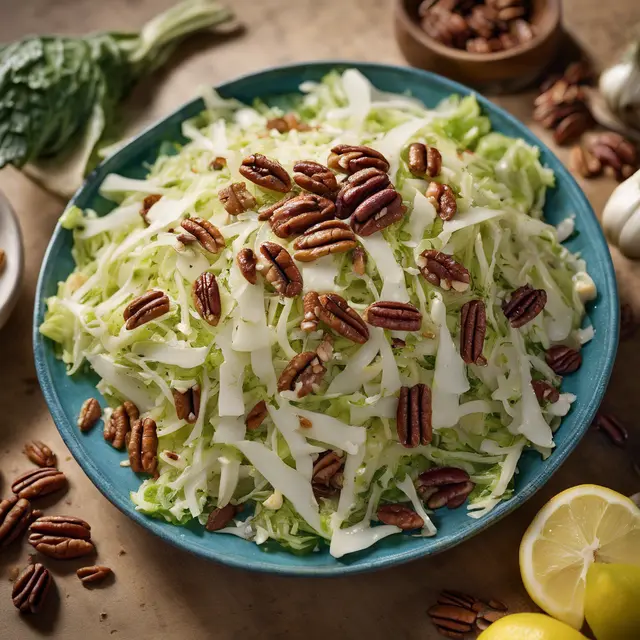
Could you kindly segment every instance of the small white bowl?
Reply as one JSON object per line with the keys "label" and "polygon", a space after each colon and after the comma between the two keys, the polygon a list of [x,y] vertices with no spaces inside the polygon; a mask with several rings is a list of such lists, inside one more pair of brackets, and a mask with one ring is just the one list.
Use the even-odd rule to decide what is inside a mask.
{"label": "small white bowl", "polygon": [[24,255],[21,231],[14,211],[4,194],[0,191],[0,247],[5,253],[4,267],[0,271],[0,329],[5,324],[14,308],[19,294],[24,268]]}

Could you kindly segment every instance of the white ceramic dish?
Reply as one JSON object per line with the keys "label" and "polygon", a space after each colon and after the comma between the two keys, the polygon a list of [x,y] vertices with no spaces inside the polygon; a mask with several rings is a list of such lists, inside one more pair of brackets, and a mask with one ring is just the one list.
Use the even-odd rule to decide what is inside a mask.
{"label": "white ceramic dish", "polygon": [[4,194],[0,191],[0,247],[5,253],[5,265],[0,271],[0,329],[5,324],[14,308],[17,301],[24,268],[24,255],[22,237],[17,218],[13,209]]}

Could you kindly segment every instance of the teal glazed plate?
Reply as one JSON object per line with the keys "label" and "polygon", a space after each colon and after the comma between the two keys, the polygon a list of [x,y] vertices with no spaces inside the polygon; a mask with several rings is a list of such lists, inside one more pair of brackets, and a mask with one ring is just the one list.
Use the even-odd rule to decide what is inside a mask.
{"label": "teal glazed plate", "polygon": [[[551,477],[585,434],[605,392],[614,361],[618,338],[618,303],[615,275],[609,251],[597,220],[583,192],[559,160],[524,125],[480,95],[477,100],[497,131],[540,147],[543,161],[556,174],[557,186],[548,193],[544,216],[552,225],[575,213],[578,233],[565,244],[571,251],[583,254],[599,295],[589,306],[589,317],[596,331],[595,338],[584,347],[582,368],[565,379],[562,390],[576,394],[577,400],[555,435],[556,448],[546,461],[534,452],[525,452],[520,461],[514,495],[481,519],[471,519],[464,509],[438,511],[434,519],[439,532],[433,538],[390,536],[367,550],[337,560],[326,550],[299,557],[276,547],[267,550],[234,536],[207,533],[198,523],[184,527],[174,526],[136,511],[128,493],[137,489],[141,480],[128,468],[119,466],[124,455],[105,444],[99,427],[86,435],[77,430],[76,419],[84,399],[96,394],[97,375],[81,373],[69,378],[63,362],[55,358],[53,344],[37,332],[44,316],[46,298],[55,294],[58,282],[64,280],[74,268],[71,233],[57,226],[44,259],[37,288],[33,332],[35,359],[39,380],[51,414],[67,446],[90,479],[109,501],[139,524],[167,542],[198,555],[243,569],[302,576],[334,576],[387,567],[449,549],[489,526],[525,502]],[[318,81],[332,69],[357,68],[380,90],[399,93],[409,92],[430,107],[452,94],[470,95],[471,89],[431,73],[404,67],[334,61],[301,64],[269,69],[217,86],[220,95],[249,103],[258,97],[268,100],[296,92],[303,81]],[[145,175],[145,165],[153,162],[163,141],[183,141],[180,123],[204,110],[204,102],[197,98],[145,131],[97,168],[70,202],[81,208],[90,207],[103,216],[114,206],[97,193],[104,178],[111,172],[138,179]]]}

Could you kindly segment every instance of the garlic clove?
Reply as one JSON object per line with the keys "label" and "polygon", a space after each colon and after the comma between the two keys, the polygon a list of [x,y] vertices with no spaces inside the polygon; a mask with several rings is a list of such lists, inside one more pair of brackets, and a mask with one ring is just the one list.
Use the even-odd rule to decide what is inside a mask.
{"label": "garlic clove", "polygon": [[[623,230],[637,210],[640,208],[640,171],[638,171],[615,189],[604,208],[602,218],[602,223],[605,233],[612,243],[618,245],[620,244],[620,238]],[[640,246],[637,251],[640,252]]]}

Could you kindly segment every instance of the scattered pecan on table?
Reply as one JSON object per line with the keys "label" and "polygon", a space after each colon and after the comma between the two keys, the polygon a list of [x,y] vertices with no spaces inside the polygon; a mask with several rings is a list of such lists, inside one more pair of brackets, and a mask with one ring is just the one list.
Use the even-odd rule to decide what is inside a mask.
{"label": "scattered pecan on table", "polygon": [[385,329],[403,331],[419,331],[422,321],[422,314],[413,304],[393,301],[378,301],[368,306],[364,313],[364,320],[371,325]]}
{"label": "scattered pecan on table", "polygon": [[554,345],[547,350],[545,357],[546,362],[557,375],[564,375],[575,372],[581,366],[582,358],[581,354],[576,350],[564,345]]}
{"label": "scattered pecan on table", "polygon": [[13,496],[7,499],[0,500],[0,547],[5,547],[21,537],[28,526],[32,516],[32,510],[30,502],[26,499]]}
{"label": "scattered pecan on table", "polygon": [[301,398],[312,392],[321,382],[326,370],[318,357],[317,353],[313,351],[309,351],[298,354],[291,359],[279,377],[277,387],[279,392],[297,390],[297,397]]}
{"label": "scattered pecan on table", "polygon": [[131,430],[131,426],[135,421],[139,419],[139,412],[135,404],[126,400],[123,404],[114,409],[109,419],[105,422],[103,432],[104,440],[110,443],[114,448],[119,450],[123,448],[126,442],[127,436]]}
{"label": "scattered pecan on table", "polygon": [[352,254],[352,262],[353,270],[357,275],[361,276],[365,275],[366,271],[367,256],[366,252],[362,246],[358,245],[353,249]]}
{"label": "scattered pecan on table", "polygon": [[293,166],[294,173],[293,178],[296,184],[301,188],[312,193],[329,199],[334,200],[339,189],[335,174],[327,167],[319,163],[312,161],[298,161]]}
{"label": "scattered pecan on table", "polygon": [[57,467],[57,458],[54,452],[44,443],[40,441],[32,441],[24,445],[23,451],[29,460],[40,467]]}
{"label": "scattered pecan on table", "polygon": [[257,202],[253,195],[248,191],[244,182],[236,182],[222,189],[218,192],[218,197],[224,208],[230,215],[238,215],[256,207]]}
{"label": "scattered pecan on table", "polygon": [[255,285],[257,281],[257,259],[252,249],[244,246],[238,253],[236,257],[237,264],[240,271],[244,278],[251,284]]}
{"label": "scattered pecan on table", "polygon": [[84,556],[94,553],[95,548],[91,540],[91,528],[89,524],[80,518],[69,516],[42,516],[31,524],[29,530],[30,534],[28,541],[38,552],[52,558],[66,560]]}
{"label": "scattered pecan on table", "polygon": [[331,450],[321,453],[313,465],[312,478],[312,488],[316,497],[331,497],[337,495],[342,487],[343,477],[343,471],[345,459],[334,451]]}
{"label": "scattered pecan on table", "polygon": [[312,332],[316,330],[318,326],[318,318],[315,312],[316,307],[319,305],[319,297],[317,293],[318,292],[310,291],[305,294],[303,301],[303,319],[300,326],[301,330],[308,332]]}
{"label": "scattered pecan on table", "polygon": [[560,393],[554,386],[543,380],[533,380],[531,385],[537,398],[540,403],[545,402],[554,403],[558,401],[560,397]]}
{"label": "scattered pecan on table", "polygon": [[60,470],[53,468],[39,468],[28,471],[15,479],[11,487],[13,493],[20,498],[24,498],[30,500],[55,492],[65,487],[67,483],[66,476]]}
{"label": "scattered pecan on table", "polygon": [[358,205],[353,212],[350,222],[352,229],[359,235],[365,237],[378,232],[403,218],[406,209],[402,203],[402,196],[394,188],[385,188],[371,195]]}
{"label": "scattered pecan on table", "polygon": [[[96,398],[91,397],[86,399],[83,404],[79,413],[77,421],[77,425],[82,432],[86,432],[92,429],[97,423],[102,415],[102,411],[99,403]],[[49,466],[56,466],[54,465],[46,465]]]}
{"label": "scattered pecan on table", "polygon": [[417,513],[407,506],[400,504],[385,504],[378,507],[377,514],[377,519],[383,523],[389,525],[394,525],[403,530],[410,530],[422,528],[424,525],[424,520]]}
{"label": "scattered pecan on table", "polygon": [[127,330],[133,330],[168,313],[170,309],[170,302],[168,297],[164,292],[156,290],[151,290],[133,300],[123,311],[123,317],[125,321],[125,326]]}
{"label": "scattered pecan on table", "polygon": [[596,414],[593,425],[596,429],[605,433],[614,445],[621,447],[625,447],[629,436],[627,429],[621,421],[615,416],[609,413],[599,412]]}
{"label": "scattered pecan on table", "polygon": [[378,192],[390,187],[390,181],[388,175],[383,171],[374,167],[363,169],[351,175],[341,183],[339,192],[336,198],[336,216],[341,219],[347,218],[354,212],[356,208],[368,198]]}
{"label": "scattered pecan on table", "polygon": [[196,309],[201,317],[211,326],[217,326],[221,315],[221,302],[218,284],[215,275],[210,272],[203,272],[194,282],[192,286],[192,298]]}
{"label": "scattered pecan on table", "polygon": [[401,387],[397,409],[396,422],[399,441],[404,447],[411,448],[421,445],[428,445],[432,440],[432,405],[430,388],[424,384],[417,384],[411,387]]}
{"label": "scattered pecan on table", "polygon": [[139,212],[144,221],[148,226],[149,222],[147,216],[151,207],[159,201],[163,196],[159,194],[150,194],[145,197],[142,202],[142,206]]}
{"label": "scattered pecan on table", "polygon": [[351,308],[346,300],[337,294],[330,293],[319,295],[313,311],[318,320],[329,326],[333,331],[350,340],[359,344],[363,344],[369,339],[369,331],[364,320],[358,314],[353,308]]}
{"label": "scattered pecan on table", "polygon": [[228,504],[223,507],[216,508],[211,512],[207,520],[205,527],[206,530],[212,532],[222,529],[228,525],[233,519],[239,510],[237,506],[230,504]]}
{"label": "scattered pecan on table", "polygon": [[320,222],[332,220],[335,216],[335,204],[329,199],[313,194],[304,194],[285,201],[270,215],[269,222],[275,235],[281,238],[287,238],[302,233]]}
{"label": "scattered pecan on table", "polygon": [[308,131],[312,128],[305,123],[299,120],[296,114],[292,112],[288,112],[284,116],[268,120],[266,126],[268,130],[274,129],[280,133],[286,133],[292,130],[301,131]]}
{"label": "scattered pecan on table", "polygon": [[197,420],[200,409],[200,401],[201,391],[199,385],[195,385],[183,393],[173,388],[172,393],[174,399],[177,416],[179,420],[184,420],[190,424],[194,424]]}
{"label": "scattered pecan on table", "polygon": [[451,467],[434,467],[420,474],[416,483],[417,492],[430,509],[436,509],[446,505],[450,510],[461,506],[474,488],[475,484],[471,482],[468,473],[462,469]]}
{"label": "scattered pecan on table", "polygon": [[526,284],[513,292],[509,301],[504,302],[502,308],[504,314],[513,328],[518,328],[523,326],[532,320],[541,313],[545,306],[547,301],[547,295],[545,290],[541,289],[534,289],[530,284]]}
{"label": "scattered pecan on table", "polygon": [[94,565],[80,568],[75,572],[77,576],[84,585],[95,584],[103,581],[113,573],[110,568],[102,565]]}
{"label": "scattered pecan on table", "polygon": [[157,472],[157,449],[158,445],[157,430],[156,424],[154,420],[150,418],[145,418],[134,421],[131,426],[131,430],[128,437],[127,447],[131,469],[136,473],[146,473],[154,476]]}
{"label": "scattered pecan on table", "polygon": [[587,136],[584,142],[573,147],[571,153],[571,168],[582,177],[589,178],[598,176],[604,171],[610,171],[619,182],[625,180],[638,170],[638,154],[635,145],[630,141],[617,133],[608,131],[597,133]]}
{"label": "scattered pecan on table", "polygon": [[248,156],[244,158],[239,169],[240,174],[248,180],[263,188],[278,192],[285,193],[291,190],[291,179],[286,170],[275,160],[268,158],[261,154],[257,153]]}
{"label": "scattered pecan on table", "polygon": [[425,195],[434,207],[438,215],[443,221],[447,221],[453,218],[457,212],[457,204],[455,195],[451,188],[447,185],[436,182],[430,182],[427,188]]}
{"label": "scattered pecan on table", "polygon": [[356,237],[349,225],[340,220],[327,220],[311,227],[295,240],[293,247],[296,251],[293,255],[295,259],[302,262],[309,262],[328,255],[347,252],[357,246]]}
{"label": "scattered pecan on table", "polygon": [[246,417],[245,422],[247,430],[252,431],[258,429],[262,424],[268,414],[266,402],[263,400],[257,403],[249,412]]}
{"label": "scattered pecan on table", "polygon": [[39,563],[29,563],[20,574],[13,585],[12,592],[12,600],[15,607],[22,613],[30,613],[34,614],[39,611],[46,598],[48,592],[53,582],[53,578],[46,567]]}
{"label": "scattered pecan on table", "polygon": [[266,242],[261,245],[260,250],[263,258],[262,273],[264,277],[281,296],[293,298],[302,292],[303,285],[302,276],[298,268],[293,261],[292,257],[284,247],[272,242]]}
{"label": "scattered pecan on table", "polygon": [[442,158],[440,153],[436,147],[426,145],[423,143],[415,142],[410,144],[408,152],[408,166],[411,173],[416,176],[422,178],[428,176],[432,178],[440,174],[442,163]]}
{"label": "scattered pecan on table", "polygon": [[469,289],[470,283],[470,275],[468,270],[451,256],[436,250],[424,250],[418,258],[417,264],[424,278],[430,283],[445,290],[453,290],[459,292],[463,292]]}
{"label": "scattered pecan on table", "polygon": [[203,249],[211,253],[216,254],[224,248],[225,244],[224,238],[218,228],[209,221],[196,216],[181,220],[181,227],[194,237]]}
{"label": "scattered pecan on table", "polygon": [[353,174],[363,169],[374,168],[386,173],[391,166],[383,154],[367,146],[361,145],[354,145],[340,144],[332,148],[327,163],[329,168],[341,172],[349,174]]}
{"label": "scattered pecan on table", "polygon": [[484,301],[476,299],[465,303],[461,309],[460,342],[460,351],[463,361],[467,364],[474,364],[482,367],[488,363],[482,354],[486,330],[486,311]]}

